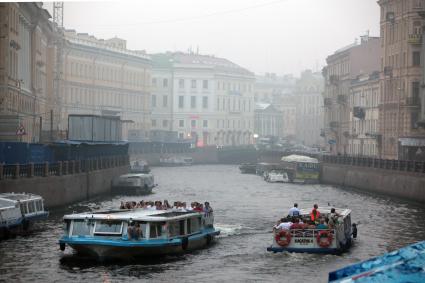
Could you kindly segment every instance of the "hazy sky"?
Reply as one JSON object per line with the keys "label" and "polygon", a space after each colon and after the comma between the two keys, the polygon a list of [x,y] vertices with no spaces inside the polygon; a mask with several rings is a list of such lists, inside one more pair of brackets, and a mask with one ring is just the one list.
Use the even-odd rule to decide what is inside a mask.
{"label": "hazy sky", "polygon": [[116,36],[127,40],[128,49],[143,49],[150,53],[170,51],[187,51],[191,46],[194,51],[199,47],[200,53],[224,57],[257,73],[274,72],[279,74],[290,73],[298,75],[300,71],[307,68],[316,69],[325,65],[325,58],[337,49],[349,44],[369,30],[372,36],[379,36],[379,7],[375,0],[217,0],[141,0],[135,1],[64,2],[64,24],[66,28],[88,33],[100,38],[110,38]]}

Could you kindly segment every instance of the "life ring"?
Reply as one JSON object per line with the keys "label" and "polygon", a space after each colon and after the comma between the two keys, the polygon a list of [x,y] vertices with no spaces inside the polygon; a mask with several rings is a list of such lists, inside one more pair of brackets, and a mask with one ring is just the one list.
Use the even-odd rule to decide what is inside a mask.
{"label": "life ring", "polygon": [[284,246],[288,246],[291,241],[291,235],[290,231],[286,230],[281,230],[280,232],[275,235],[275,239],[278,245],[283,247]]}
{"label": "life ring", "polygon": [[184,251],[187,250],[189,242],[187,237],[185,237],[181,239],[181,246]]}
{"label": "life ring", "polygon": [[321,232],[320,230],[317,236],[317,242],[319,246],[324,247],[328,247],[331,245],[333,238],[333,234],[328,230],[322,230]]}

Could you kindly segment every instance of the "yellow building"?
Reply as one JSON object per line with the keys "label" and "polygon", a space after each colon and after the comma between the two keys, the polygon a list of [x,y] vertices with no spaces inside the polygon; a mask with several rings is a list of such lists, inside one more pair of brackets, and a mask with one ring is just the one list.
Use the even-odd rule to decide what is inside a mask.
{"label": "yellow building", "polygon": [[53,97],[53,66],[55,51],[52,44],[53,36],[53,27],[49,20],[50,14],[42,7],[42,3],[0,3],[0,141],[9,141],[40,142],[43,131],[49,131],[52,110],[55,104]]}
{"label": "yellow building", "polygon": [[61,121],[60,128],[66,131],[68,124],[67,118],[69,114],[86,114],[110,116],[119,116],[126,122],[123,127],[123,139],[141,139],[148,136],[151,122],[149,103],[150,99],[151,59],[142,51],[132,51],[127,49],[125,40],[117,38],[105,40],[96,38],[90,35],[69,30],[65,30],[64,34],[65,38],[63,53],[64,58],[61,96]]}

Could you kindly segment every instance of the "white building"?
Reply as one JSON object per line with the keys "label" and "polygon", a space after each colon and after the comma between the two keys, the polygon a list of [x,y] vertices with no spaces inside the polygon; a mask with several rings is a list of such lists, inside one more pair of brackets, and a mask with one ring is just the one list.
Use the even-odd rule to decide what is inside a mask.
{"label": "white building", "polygon": [[174,53],[168,53],[151,55],[154,65],[152,79],[152,96],[151,100],[152,112],[152,130],[175,132],[179,139],[190,139],[195,141],[198,146],[217,145],[233,145],[248,144],[252,142],[254,122],[254,102],[253,85],[255,78],[251,72],[225,59],[212,56],[178,52]]}

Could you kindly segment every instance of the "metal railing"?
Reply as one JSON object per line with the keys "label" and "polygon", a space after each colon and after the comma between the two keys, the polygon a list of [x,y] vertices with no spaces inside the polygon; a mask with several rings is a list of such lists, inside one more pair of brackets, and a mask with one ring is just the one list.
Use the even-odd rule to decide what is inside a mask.
{"label": "metal railing", "polygon": [[125,155],[126,156],[113,156],[101,158],[84,160],[61,161],[52,163],[47,162],[41,163],[16,164],[8,165],[0,164],[0,180],[38,177],[59,176],[90,172],[91,171],[111,168],[125,166],[129,165],[129,157]]}
{"label": "metal railing", "polygon": [[329,163],[346,165],[364,167],[391,170],[410,172],[421,173],[425,173],[425,161],[403,160],[397,160],[383,159],[368,157],[345,156],[325,155],[320,159],[325,163]]}

